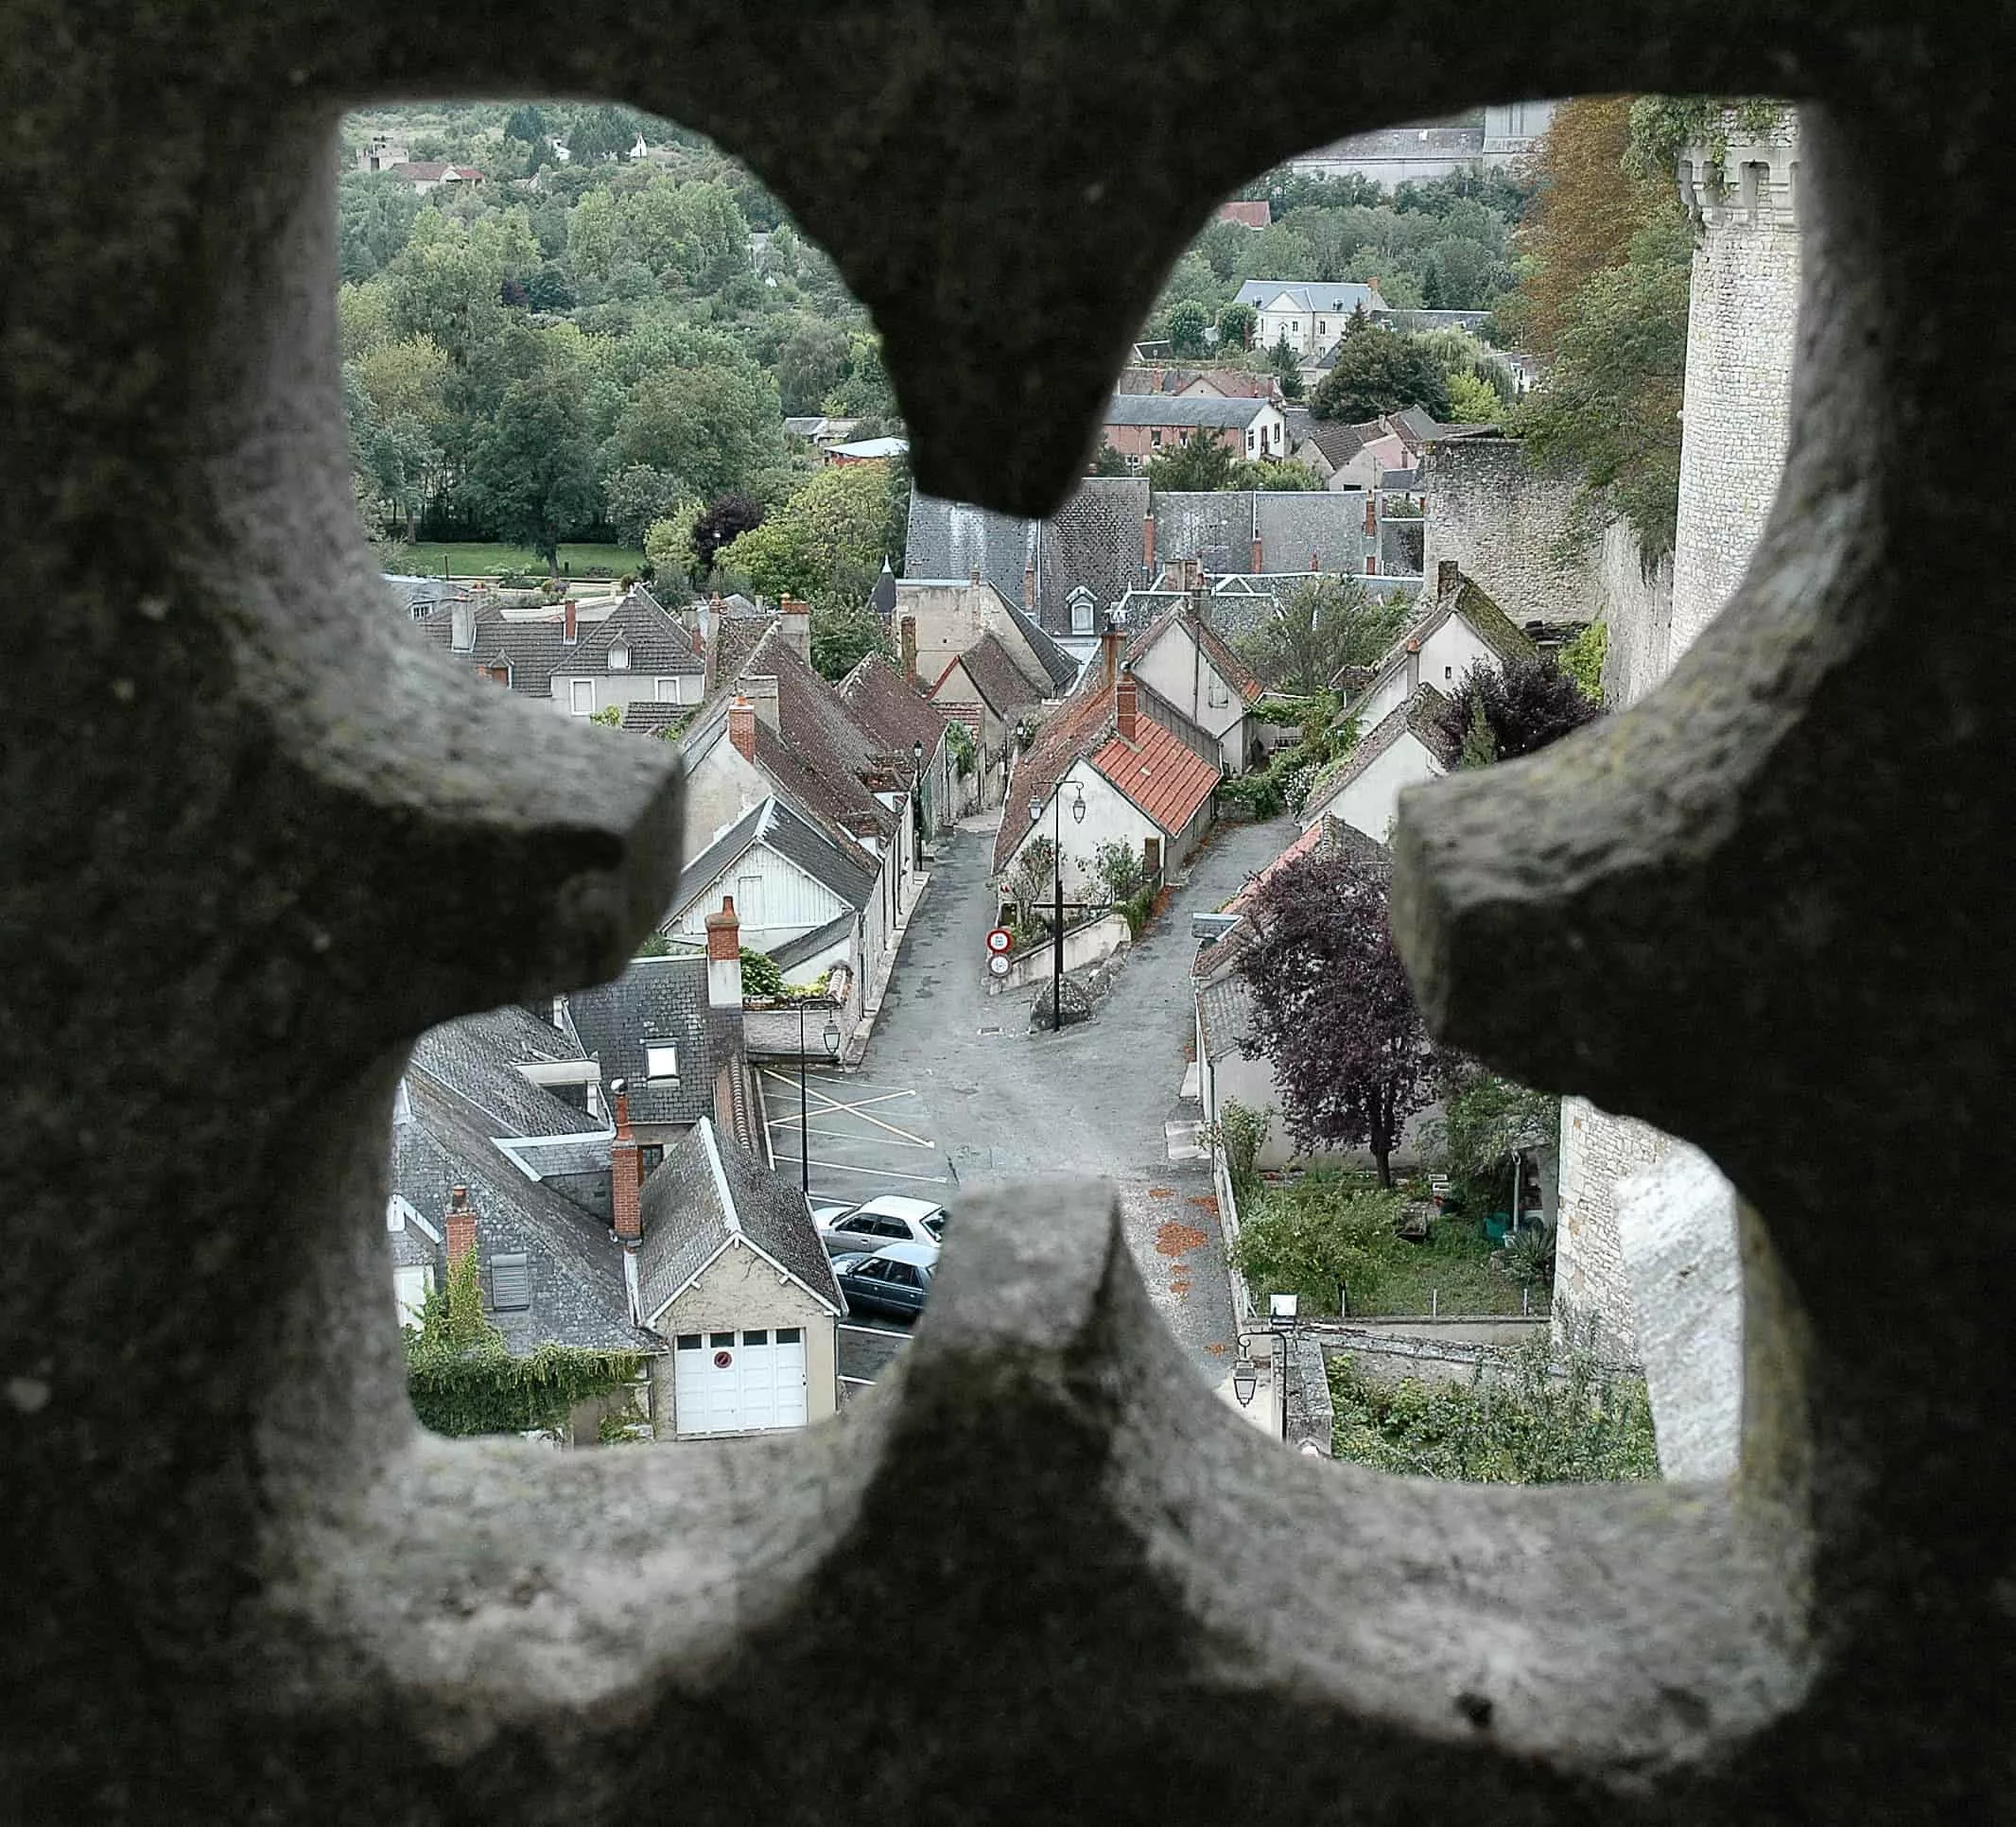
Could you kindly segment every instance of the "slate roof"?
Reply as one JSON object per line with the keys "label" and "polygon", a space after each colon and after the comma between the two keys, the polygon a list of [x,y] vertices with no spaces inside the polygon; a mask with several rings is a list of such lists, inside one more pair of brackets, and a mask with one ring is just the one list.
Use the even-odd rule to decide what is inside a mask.
{"label": "slate roof", "polygon": [[775,616],[739,617],[723,613],[716,618],[708,638],[704,675],[704,699],[711,700],[740,674],[753,652],[781,618]]}
{"label": "slate roof", "polygon": [[885,627],[890,623],[897,603],[897,587],[888,558],[885,554],[881,568],[871,595],[871,605]]}
{"label": "slate roof", "polygon": [[1431,597],[1425,615],[1399,636],[1357,697],[1386,683],[1406,665],[1407,655],[1453,617],[1459,615],[1503,666],[1538,659],[1538,648],[1473,580],[1459,572],[1454,586]]}
{"label": "slate roof", "polygon": [[694,706],[646,700],[634,700],[624,706],[620,728],[632,733],[658,737],[683,726],[694,714]]}
{"label": "slate roof", "polygon": [[1406,702],[1395,707],[1372,731],[1363,735],[1350,755],[1326,768],[1313,784],[1304,809],[1304,817],[1325,816],[1330,804],[1407,732],[1415,735],[1445,769],[1453,765],[1456,757],[1450,753],[1434,718],[1449,702],[1432,684],[1423,682]]}
{"label": "slate roof", "polygon": [[826,925],[773,949],[770,955],[781,970],[788,971],[816,957],[835,946],[848,943],[851,939],[858,915],[850,911],[836,917]]}
{"label": "slate roof", "polygon": [[[1304,572],[1312,568],[1358,573],[1364,571],[1364,494],[1355,489],[1330,491],[1260,491],[1255,496],[1254,517],[1262,545],[1262,562],[1269,573]],[[1250,551],[1232,569],[1251,571]]]}
{"label": "slate roof", "polygon": [[886,655],[874,652],[862,657],[841,683],[837,694],[847,711],[877,746],[878,754],[893,758],[907,781],[916,774],[912,746],[921,741],[927,767],[944,740],[947,718],[919,692]]}
{"label": "slate roof", "polygon": [[1173,836],[1182,831],[1208,800],[1222,779],[1222,768],[1199,756],[1149,716],[1137,715],[1135,740],[1130,743],[1116,733],[1090,756],[1091,765],[1158,827]]}
{"label": "slate roof", "polygon": [[665,1158],[643,1184],[640,1200],[644,1233],[637,1262],[642,1312],[652,1322],[721,1254],[737,1240],[754,1247],[790,1276],[829,1314],[843,1314],[846,1307],[829,1262],[800,1192],[704,1119]]}
{"label": "slate roof", "polygon": [[990,630],[972,648],[948,662],[939,680],[940,685],[955,665],[960,665],[985,704],[1003,721],[1013,721],[1020,713],[1037,704],[1044,694],[1044,688],[1028,680],[1006,648]]}
{"label": "slate roof", "polygon": [[[604,1088],[619,1077],[626,1081],[634,1123],[688,1125],[716,1113],[716,1079],[721,1068],[742,1050],[741,1008],[715,1010],[708,1003],[706,957],[691,955],[634,959],[616,982],[571,994],[569,1011],[587,1054],[599,1060]],[[647,1071],[647,1041],[676,1045],[679,1083],[650,1082]]]}
{"label": "slate roof", "polygon": [[1163,394],[1114,394],[1109,398],[1104,421],[1104,425],[1127,427],[1246,428],[1270,405],[1266,398],[1207,396],[1175,397]]}
{"label": "slate roof", "polygon": [[1212,983],[1198,987],[1196,1000],[1207,1056],[1213,1061],[1241,1051],[1241,1042],[1252,1033],[1252,993],[1243,974],[1234,971]]}
{"label": "slate roof", "polygon": [[1256,279],[1243,283],[1236,299],[1258,311],[1273,304],[1283,293],[1290,295],[1298,310],[1330,316],[1341,314],[1347,318],[1360,304],[1368,312],[1383,306],[1384,301],[1372,286],[1349,282],[1301,282]]}
{"label": "slate roof", "polygon": [[646,591],[634,588],[600,617],[579,618],[575,644],[565,642],[563,609],[526,618],[507,618],[502,603],[493,597],[476,600],[473,650],[460,654],[453,650],[453,602],[442,602],[414,614],[414,624],[433,645],[475,668],[507,666],[511,690],[527,696],[549,697],[554,674],[610,673],[609,652],[620,640],[630,648],[630,674],[690,674],[703,669],[685,628]]}
{"label": "slate roof", "polygon": [[416,1040],[408,1064],[408,1080],[424,1077],[459,1096],[488,1123],[490,1135],[530,1137],[574,1135],[598,1126],[595,1120],[514,1070],[518,1064],[584,1061],[588,1056],[575,1034],[565,1033],[520,1005],[508,1005],[431,1028]]}
{"label": "slate roof", "polygon": [[1318,449],[1334,469],[1344,467],[1364,450],[1368,441],[1364,428],[1339,420],[1312,418],[1305,435]]}
{"label": "slate roof", "polygon": [[[497,1254],[523,1253],[528,1259],[531,1303],[525,1308],[489,1313],[513,1355],[528,1356],[547,1342],[590,1349],[655,1350],[657,1343],[630,1323],[621,1252],[605,1225],[542,1183],[527,1179],[489,1137],[483,1112],[426,1076],[408,1075],[407,1097],[391,1134],[391,1180],[396,1192],[440,1231],[454,1186],[464,1186],[477,1214],[478,1251],[487,1307],[492,1297],[491,1259]],[[438,1283],[445,1274],[446,1261],[437,1252],[434,1262]]]}
{"label": "slate roof", "polygon": [[[565,674],[627,670],[635,674],[690,675],[704,672],[704,660],[694,652],[687,630],[642,588],[632,588],[602,621],[581,624],[578,641],[571,650],[563,648],[562,659],[551,668],[554,672]],[[610,667],[611,651],[620,645],[629,647],[630,660],[627,670]]]}
{"label": "slate roof", "polygon": [[839,844],[783,801],[773,796],[753,807],[718,834],[686,866],[661,925],[669,925],[695,904],[695,900],[756,844],[764,844],[825,886],[856,912],[866,907],[874,896],[876,876],[863,853],[851,844],[843,853]]}
{"label": "slate roof", "polygon": [[1180,628],[1190,637],[1210,665],[1248,706],[1258,701],[1263,689],[1259,680],[1209,624],[1190,611],[1186,601],[1167,609],[1136,636],[1127,650],[1127,663],[1137,666],[1161,640]]}
{"label": "slate roof", "polygon": [[[975,572],[994,586],[1027,636],[1023,599],[1025,572],[1034,566],[1036,599],[1034,621],[1052,634],[1069,633],[1069,593],[1082,584],[1091,590],[1102,610],[1129,589],[1144,583],[1142,527],[1151,504],[1146,477],[1087,478],[1050,519],[1039,522],[913,492],[906,535],[906,579],[968,581]],[[1057,688],[1067,688],[1076,676],[1076,666],[1051,642],[1040,656]]]}

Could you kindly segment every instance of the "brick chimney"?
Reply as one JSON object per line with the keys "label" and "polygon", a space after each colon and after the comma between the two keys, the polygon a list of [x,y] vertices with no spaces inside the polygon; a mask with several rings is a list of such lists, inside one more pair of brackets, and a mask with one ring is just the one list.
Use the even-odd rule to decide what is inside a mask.
{"label": "brick chimney", "polygon": [[705,917],[707,959],[708,1006],[739,1010],[743,1000],[742,973],[739,958],[739,923],[732,896],[725,896],[720,911]]}
{"label": "brick chimney", "polygon": [[1035,570],[1033,562],[1025,564],[1022,592],[1024,609],[1032,616],[1035,615],[1036,601]]}
{"label": "brick chimney", "polygon": [[1122,632],[1109,618],[1100,636],[1101,650],[1100,655],[1101,680],[1104,687],[1109,689],[1114,687],[1118,676],[1120,656],[1123,641]]}
{"label": "brick chimney", "polygon": [[1312,549],[1309,568],[1312,573],[1320,573],[1322,567],[1320,554],[1317,550]]}
{"label": "brick chimney", "polygon": [[568,646],[577,645],[579,627],[577,600],[567,599],[564,602],[563,618],[564,643]]}
{"label": "brick chimney", "polygon": [[1262,537],[1256,531],[1251,540],[1251,573],[1257,576],[1264,573],[1265,567]]}
{"label": "brick chimney", "polygon": [[780,597],[779,603],[781,637],[800,658],[809,664],[810,658],[809,606],[806,601],[789,597]]}
{"label": "brick chimney", "polygon": [[446,1256],[451,1268],[477,1248],[479,1212],[471,1201],[466,1186],[457,1185],[451,1191],[444,1225]]}
{"label": "brick chimney", "polygon": [[634,1246],[641,1242],[641,1215],[640,1195],[642,1181],[641,1148],[632,1128],[627,1089],[617,1089],[615,1096],[615,1133],[611,1145],[611,1202],[612,1225],[617,1238],[627,1245]]}
{"label": "brick chimney", "polygon": [[1131,666],[1121,670],[1115,690],[1116,724],[1120,738],[1130,744],[1136,741],[1138,727],[1138,689]]}
{"label": "brick chimney", "polygon": [[1152,513],[1144,514],[1142,539],[1144,566],[1148,582],[1152,584],[1156,573],[1156,538],[1155,519]]}
{"label": "brick chimney", "polygon": [[1377,498],[1375,494],[1368,490],[1364,496],[1364,530],[1366,535],[1376,538],[1378,531],[1377,509]]}
{"label": "brick chimney", "polygon": [[753,762],[756,740],[756,715],[754,706],[747,697],[739,694],[731,704],[728,714],[728,735],[732,745],[744,759]]}
{"label": "brick chimney", "polygon": [[921,688],[917,670],[917,641],[916,618],[912,615],[901,617],[899,627],[899,647],[903,675],[912,686]]}

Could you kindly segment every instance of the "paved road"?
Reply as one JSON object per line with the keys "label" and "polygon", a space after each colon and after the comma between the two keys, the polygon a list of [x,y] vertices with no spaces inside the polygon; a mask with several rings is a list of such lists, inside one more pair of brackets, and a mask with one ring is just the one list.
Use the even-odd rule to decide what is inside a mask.
{"label": "paved road", "polygon": [[[941,1151],[964,1186],[1062,1171],[1102,1175],[1117,1186],[1131,1247],[1156,1306],[1211,1383],[1222,1381],[1233,1353],[1229,1286],[1208,1169],[1166,1161],[1164,1125],[1177,1099],[1193,1028],[1189,914],[1216,909],[1293,839],[1292,825],[1223,826],[1161,919],[1131,952],[1094,1019],[1056,1035],[1028,1032],[1033,991],[989,997],[982,966],[983,935],[996,909],[987,882],[992,834],[968,826],[941,844],[930,887],[913,918],[859,1079],[845,1080],[913,1095],[864,1107]],[[853,1121],[845,1111],[813,1112],[813,1179],[821,1185],[823,1159],[843,1160],[840,1182],[867,1184],[859,1169],[919,1172],[920,1152],[820,1133]],[[795,1083],[790,1101],[773,1086],[772,1112],[796,1122]],[[781,1159],[795,1143],[777,1140]],[[895,1182],[886,1191],[925,1190]]]}

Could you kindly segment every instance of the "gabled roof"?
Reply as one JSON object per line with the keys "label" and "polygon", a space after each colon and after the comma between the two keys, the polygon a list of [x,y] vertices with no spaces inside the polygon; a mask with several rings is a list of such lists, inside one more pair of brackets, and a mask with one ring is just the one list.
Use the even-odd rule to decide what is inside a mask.
{"label": "gabled roof", "polygon": [[[572,649],[563,648],[561,657],[550,670],[561,674],[627,670],[638,674],[690,675],[704,671],[704,662],[692,650],[691,638],[685,627],[642,588],[633,588],[600,622],[581,624],[578,641]],[[629,650],[628,669],[611,668],[611,652],[619,647]]]}
{"label": "gabled roof", "polygon": [[695,714],[693,705],[646,700],[633,700],[624,706],[620,727],[631,733],[658,737],[680,727]]}
{"label": "gabled roof", "polygon": [[481,1119],[490,1136],[539,1137],[574,1135],[596,1125],[584,1113],[522,1075],[517,1066],[587,1061],[588,1055],[575,1032],[565,1032],[521,1006],[513,1004],[444,1023],[424,1033],[415,1043],[408,1064],[408,1080],[423,1076],[462,1099]]}
{"label": "gabled roof", "polygon": [[1236,300],[1259,310],[1269,307],[1285,294],[1298,311],[1347,316],[1361,305],[1369,313],[1385,303],[1373,286],[1349,282],[1306,282],[1257,279],[1243,283]]}
{"label": "gabled roof", "polygon": [[830,1263],[801,1193],[765,1166],[753,1153],[719,1132],[713,1122],[703,1118],[645,1181],[639,1200],[644,1232],[637,1262],[641,1310],[647,1324],[657,1324],[667,1310],[723,1251],[739,1246],[754,1249],[826,1312],[838,1317],[846,1310]]}
{"label": "gabled roof", "polygon": [[973,647],[950,660],[933,687],[933,699],[954,667],[961,667],[980,697],[998,717],[1008,722],[1041,700],[1046,688],[1028,680],[1005,647],[990,630]]}
{"label": "gabled roof", "polygon": [[[409,1074],[391,1134],[391,1181],[396,1193],[440,1232],[453,1188],[463,1186],[478,1215],[478,1254],[488,1302],[492,1295],[491,1258],[519,1252],[527,1257],[530,1306],[488,1313],[513,1356],[528,1356],[548,1342],[586,1349],[654,1350],[658,1344],[631,1324],[621,1253],[603,1220],[590,1215],[549,1187],[526,1177],[487,1133],[484,1113],[425,1075]],[[446,1270],[444,1257],[435,1254],[437,1274]]]}
{"label": "gabled roof", "polygon": [[1504,666],[1538,659],[1538,649],[1475,582],[1458,571],[1451,583],[1437,590],[1422,618],[1403,632],[1382,659],[1369,681],[1353,696],[1363,698],[1388,683],[1406,667],[1408,656],[1453,617],[1462,619]]}
{"label": "gabled roof", "polygon": [[1239,971],[1230,971],[1211,983],[1198,985],[1196,999],[1206,1057],[1214,1061],[1239,1052],[1251,1032],[1251,990],[1245,979]]}
{"label": "gabled roof", "polygon": [[[742,1047],[742,1009],[713,1009],[708,1002],[707,961],[704,954],[634,959],[615,982],[571,994],[568,1007],[584,1049],[600,1062],[604,1088],[619,1076],[626,1081],[633,1121],[647,1124],[689,1124],[716,1113],[716,1074]],[[650,1080],[647,1043],[669,1043],[677,1047],[678,1083]]]}
{"label": "gabled roof", "polygon": [[[889,825],[893,816],[873,801],[873,791],[901,791],[892,764],[838,690],[804,659],[779,626],[773,626],[751,652],[738,676],[741,679],[773,678],[777,683],[777,731],[805,763],[832,779],[850,776],[868,790],[868,801]],[[942,731],[942,721],[925,705],[926,713],[933,717]]]}
{"label": "gabled roof", "polygon": [[1344,467],[1364,449],[1368,441],[1364,428],[1337,420],[1312,418],[1306,434],[1334,469]]}
{"label": "gabled roof", "polygon": [[781,970],[788,971],[835,947],[846,945],[851,939],[858,915],[851,910],[839,915],[825,925],[773,949],[770,955]]}
{"label": "gabled roof", "polygon": [[1201,652],[1206,661],[1248,706],[1257,702],[1264,689],[1258,679],[1209,624],[1190,612],[1185,601],[1166,609],[1134,638],[1127,651],[1128,663],[1138,668],[1142,659],[1168,635],[1181,630]]}
{"label": "gabled roof", "polygon": [[1104,424],[1116,426],[1132,426],[1244,429],[1271,407],[1269,399],[1259,397],[1232,398],[1205,395],[1176,397],[1164,394],[1116,394],[1109,397]]}
{"label": "gabled roof", "polygon": [[735,616],[724,612],[716,618],[709,635],[704,670],[704,699],[710,700],[740,674],[751,653],[780,619],[774,616]]}
{"label": "gabled roof", "polygon": [[766,845],[838,896],[850,910],[860,911],[873,898],[876,877],[863,853],[851,844],[845,849],[779,798],[771,797],[751,808],[721,831],[686,865],[660,926],[669,927],[692,907],[700,896],[754,846]]}
{"label": "gabled roof", "polygon": [[1089,757],[1092,766],[1160,829],[1173,836],[1184,830],[1214,792],[1222,777],[1222,768],[1199,756],[1149,716],[1138,715],[1132,742],[1116,733]]}
{"label": "gabled roof", "polygon": [[1046,806],[1069,769],[1102,745],[1114,722],[1113,689],[1091,673],[1081,686],[1039,724],[1029,748],[1016,760],[1006,792],[1006,810],[996,837],[992,865],[997,873],[1006,868],[1028,829],[1020,816],[1032,802]]}
{"label": "gabled roof", "polygon": [[769,798],[747,809],[709,839],[705,846],[686,863],[660,926],[671,925],[693,905],[695,898],[745,854],[755,844],[769,810],[778,802]]}
{"label": "gabled roof", "polygon": [[1312,489],[1293,491],[1158,491],[1155,498],[1157,557],[1165,566],[1184,558],[1196,558],[1210,577],[1254,573],[1253,542],[1257,536],[1261,544],[1261,567],[1268,573],[1307,573],[1313,560],[1325,570],[1363,573],[1364,554],[1363,491]]}
{"label": "gabled roof", "polygon": [[1433,685],[1423,682],[1406,702],[1395,707],[1372,731],[1363,736],[1351,754],[1325,770],[1313,784],[1304,809],[1304,817],[1324,817],[1336,798],[1407,733],[1414,735],[1445,770],[1454,764],[1455,757],[1450,754],[1434,717],[1449,702]]}
{"label": "gabled roof", "polygon": [[878,755],[894,759],[907,779],[915,770],[912,745],[922,742],[927,767],[945,738],[946,715],[931,705],[884,654],[872,652],[861,658],[840,684],[837,695],[855,722],[876,742]]}

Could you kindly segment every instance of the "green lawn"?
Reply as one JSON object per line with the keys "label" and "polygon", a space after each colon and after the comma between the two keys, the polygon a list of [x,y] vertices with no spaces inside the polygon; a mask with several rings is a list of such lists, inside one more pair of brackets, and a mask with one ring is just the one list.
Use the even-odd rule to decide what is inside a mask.
{"label": "green lawn", "polygon": [[[394,563],[403,572],[419,575],[441,575],[445,562],[452,576],[492,577],[508,570],[523,572],[545,568],[541,560],[528,548],[488,543],[419,543],[405,548]],[[559,555],[563,565],[578,576],[587,567],[605,567],[614,577],[637,570],[645,562],[642,550],[609,545],[562,545]]]}
{"label": "green lawn", "polygon": [[[1507,1276],[1491,1268],[1488,1262],[1493,1246],[1486,1240],[1483,1220],[1451,1213],[1436,1217],[1427,1241],[1406,1244],[1399,1264],[1370,1298],[1350,1300],[1352,1314],[1372,1316],[1429,1314],[1432,1301],[1438,1315],[1519,1315],[1521,1312],[1521,1288]],[[1549,1311],[1546,1290],[1534,1289],[1529,1312],[1538,1315]]]}

